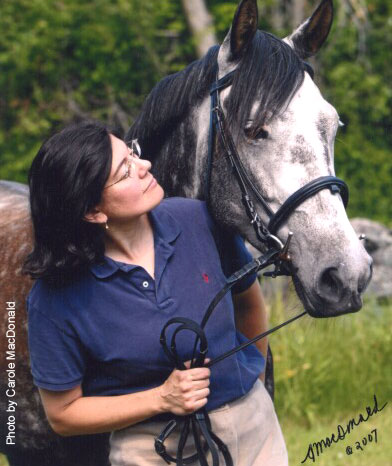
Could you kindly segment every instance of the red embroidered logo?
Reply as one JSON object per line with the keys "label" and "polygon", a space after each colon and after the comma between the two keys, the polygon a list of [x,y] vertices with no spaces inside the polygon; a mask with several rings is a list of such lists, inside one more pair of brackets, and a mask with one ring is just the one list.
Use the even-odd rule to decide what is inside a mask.
{"label": "red embroidered logo", "polygon": [[209,282],[209,278],[207,274],[205,273],[203,273],[202,276],[205,282],[207,283]]}

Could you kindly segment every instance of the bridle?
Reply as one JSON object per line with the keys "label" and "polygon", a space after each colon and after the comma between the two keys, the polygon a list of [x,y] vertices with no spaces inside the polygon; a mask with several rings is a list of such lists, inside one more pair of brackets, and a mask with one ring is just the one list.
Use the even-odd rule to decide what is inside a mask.
{"label": "bridle", "polygon": [[[178,333],[185,330],[193,332],[196,336],[193,351],[191,367],[210,367],[288,324],[305,315],[305,311],[294,317],[233,349],[217,357],[205,364],[205,359],[208,349],[208,344],[204,331],[204,327],[216,306],[235,284],[247,276],[271,265],[275,265],[275,270],[263,274],[268,276],[291,275],[295,273],[290,261],[289,248],[293,233],[289,232],[288,237],[284,244],[277,236],[278,227],[284,224],[297,207],[310,197],[327,188],[334,194],[339,193],[346,208],[348,201],[348,187],[344,181],[334,176],[322,176],[308,183],[290,195],[276,213],[272,210],[250,178],[242,163],[227,124],[225,115],[220,102],[219,91],[232,84],[235,70],[214,82],[210,90],[211,100],[205,199],[209,204],[209,196],[214,149],[217,132],[240,189],[246,213],[258,239],[265,246],[266,252],[230,276],[225,285],[212,300],[200,324],[188,318],[178,317],[169,320],[161,331],[160,342],[169,359],[178,370],[187,369],[177,352],[176,339]],[[155,450],[168,464],[172,462],[179,466],[188,465],[199,459],[200,466],[208,466],[206,455],[208,449],[212,456],[213,466],[219,466],[218,449],[222,453],[226,466],[233,466],[233,461],[226,445],[212,430],[207,411],[203,408],[187,416],[184,416],[176,457],[173,457],[167,453],[164,442],[177,426],[177,420],[171,420],[155,441]],[[183,451],[191,429],[197,453],[189,457],[183,459]],[[261,206],[269,218],[268,225],[264,224],[253,203],[249,190]],[[171,336],[170,346],[167,342],[166,330],[173,325],[177,325]],[[304,63],[305,69],[313,76],[313,71],[308,63]],[[201,435],[206,441],[202,446]]]}
{"label": "bridle", "polygon": [[[303,202],[325,188],[329,188],[333,194],[340,193],[345,207],[347,206],[349,194],[347,185],[344,181],[334,176],[323,176],[311,181],[293,193],[281,206],[277,212],[273,211],[250,178],[244,167],[235,145],[227,124],[225,115],[220,102],[219,91],[232,84],[236,69],[215,82],[210,89],[211,102],[209,135],[208,140],[207,172],[205,190],[205,200],[209,204],[212,166],[216,132],[218,134],[226,155],[236,178],[242,195],[242,201],[249,219],[255,231],[256,236],[259,241],[268,247],[277,247],[283,249],[284,247],[281,241],[276,235],[279,228],[295,210]],[[257,211],[249,194],[248,188],[269,218],[268,226],[263,223]],[[305,69],[312,75],[312,70],[309,64],[305,63]]]}

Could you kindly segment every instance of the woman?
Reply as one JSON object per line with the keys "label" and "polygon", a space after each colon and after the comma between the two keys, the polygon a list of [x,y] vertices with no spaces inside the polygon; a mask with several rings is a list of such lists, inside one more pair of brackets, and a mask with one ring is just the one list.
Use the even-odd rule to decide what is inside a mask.
{"label": "woman", "polygon": [[[110,460],[113,466],[166,464],[153,450],[154,439],[173,416],[183,416],[204,407],[209,411],[213,430],[228,446],[236,466],[287,464],[286,449],[271,401],[261,381],[267,342],[236,354],[213,367],[212,371],[205,367],[175,371],[160,346],[159,337],[163,325],[172,317],[184,316],[199,322],[212,298],[225,282],[225,277],[252,259],[240,239],[221,234],[211,220],[203,202],[179,198],[163,199],[164,192],[150,172],[151,162],[138,158],[135,146],[128,147],[117,135],[98,123],[87,122],[68,127],[45,142],[33,162],[29,174],[31,208],[35,240],[34,250],[26,260],[24,270],[37,280],[28,297],[28,325],[31,366],[34,382],[38,386],[47,417],[54,431],[63,436],[108,432],[112,431]],[[209,344],[208,357],[215,357],[236,345],[244,339],[262,332],[266,327],[265,311],[258,283],[254,275],[236,286],[233,298],[229,295],[221,301],[205,329]],[[179,337],[178,349],[183,360],[191,359],[193,345],[189,335]],[[175,452],[179,432],[174,432],[166,441],[168,451]],[[218,249],[226,250],[221,263]]]}

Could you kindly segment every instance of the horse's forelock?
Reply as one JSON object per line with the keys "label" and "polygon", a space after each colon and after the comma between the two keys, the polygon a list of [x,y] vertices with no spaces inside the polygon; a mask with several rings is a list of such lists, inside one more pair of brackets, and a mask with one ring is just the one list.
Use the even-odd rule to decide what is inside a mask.
{"label": "horse's forelock", "polygon": [[226,104],[228,123],[234,133],[244,128],[252,110],[257,102],[257,110],[253,118],[252,129],[260,128],[283,110],[303,82],[304,76],[304,66],[302,62],[292,49],[283,41],[269,33],[258,31],[253,39],[251,46],[245,52],[238,66]]}

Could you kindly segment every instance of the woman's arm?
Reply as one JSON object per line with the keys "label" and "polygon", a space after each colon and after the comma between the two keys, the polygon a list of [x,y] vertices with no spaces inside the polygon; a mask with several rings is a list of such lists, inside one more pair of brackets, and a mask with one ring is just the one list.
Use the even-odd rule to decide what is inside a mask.
{"label": "woman's arm", "polygon": [[[267,312],[265,304],[258,280],[256,280],[248,289],[241,293],[233,295],[233,299],[235,315],[236,328],[245,336],[250,339],[268,330],[268,323]],[[266,337],[255,343],[260,352],[263,354],[265,361],[267,357],[268,338]],[[260,379],[264,382],[265,372],[260,375]]]}
{"label": "woman's arm", "polygon": [[59,435],[68,436],[107,432],[120,429],[137,423],[161,413],[170,412],[179,415],[189,414],[199,409],[207,403],[210,370],[206,368],[196,368],[182,371],[174,370],[164,384],[156,388],[135,393],[115,396],[100,396],[84,397],[80,385],[70,390],[62,391],[53,391],[40,388],[39,390],[48,420],[53,430]]}

